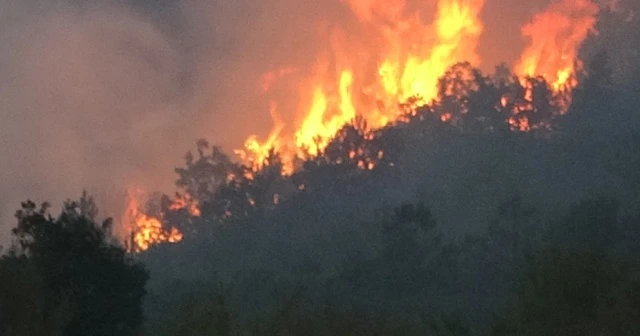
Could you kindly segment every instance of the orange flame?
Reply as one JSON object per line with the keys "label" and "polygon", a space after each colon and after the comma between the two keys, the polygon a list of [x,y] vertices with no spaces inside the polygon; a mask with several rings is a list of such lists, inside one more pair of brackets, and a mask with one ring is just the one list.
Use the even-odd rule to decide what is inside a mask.
{"label": "orange flame", "polygon": [[[475,49],[484,27],[478,16],[484,5],[484,0],[455,0],[439,1],[433,10],[436,14],[434,22],[428,24],[422,12],[407,13],[407,0],[343,0],[370,37],[375,35],[376,39],[367,45],[349,39],[350,34],[337,28],[330,32],[330,45],[326,53],[317,58],[312,74],[306,79],[298,109],[306,114],[298,117],[297,125],[291,133],[283,134],[284,124],[279,118],[274,117],[274,127],[267,139],[261,144],[253,134],[245,142],[245,150],[237,152],[246,157],[248,153],[259,161],[264,158],[268,149],[273,148],[277,152],[292,157],[298,154],[319,155],[339,129],[353,120],[357,113],[363,116],[371,128],[379,128],[397,120],[403,114],[398,104],[413,100],[412,108],[431,102],[437,98],[437,81],[451,65],[465,60],[476,66],[481,61]],[[265,78],[279,77],[276,72],[266,73]],[[370,60],[363,65],[362,58]],[[293,165],[287,164],[290,172]]]}
{"label": "orange flame", "polygon": [[[409,107],[409,111],[438,99],[437,83],[439,79],[452,64],[465,61],[476,67],[480,62],[476,48],[484,27],[479,17],[485,0],[438,0],[434,8],[420,8],[406,0],[342,0],[359,23],[367,38],[356,37],[337,26],[328,32],[330,42],[326,52],[318,57],[310,75],[304,82],[297,110],[305,114],[299,115],[291,130],[285,131],[287,125],[272,111],[275,126],[266,140],[261,142],[253,134],[245,143],[244,157],[254,157],[260,163],[271,148],[285,157],[286,173],[293,171],[292,157],[302,154],[319,155],[340,128],[352,121],[358,114],[364,117],[370,127],[376,129],[398,120],[405,111],[397,105],[402,104]],[[599,8],[592,0],[556,0],[543,12],[536,15],[521,29],[523,37],[530,40],[513,71],[522,78],[522,84],[526,85],[526,77],[539,75],[545,77],[555,91],[569,93],[577,84],[575,73],[581,66],[577,51],[593,28]],[[533,127],[528,120],[513,117],[507,120],[513,130],[528,131]],[[265,74],[270,87],[273,80],[291,73],[290,67]],[[431,24],[426,23],[424,12],[430,10],[436,14]],[[451,122],[451,114],[441,116],[442,122]],[[570,95],[562,110],[567,111],[570,102]],[[528,90],[527,103],[533,101]],[[506,106],[507,100],[503,98],[501,105]]]}
{"label": "orange flame", "polygon": [[[329,44],[324,53],[318,56],[310,74],[303,82],[297,110],[302,113],[292,125],[287,125],[276,111],[276,101],[271,103],[271,114],[275,125],[266,140],[260,141],[254,134],[247,139],[244,150],[236,151],[244,159],[249,159],[257,171],[271,150],[281,155],[285,166],[285,175],[293,172],[293,160],[295,156],[320,155],[339,129],[361,114],[371,129],[378,129],[398,120],[405,111],[399,105],[408,107],[409,111],[438,99],[438,81],[452,65],[465,61],[476,67],[481,62],[476,50],[483,29],[480,14],[485,0],[438,0],[433,8],[420,8],[406,0],[342,0],[360,25],[365,37],[356,36],[336,25],[328,32]],[[592,0],[556,0],[545,11],[534,16],[531,22],[522,27],[522,34],[529,42],[513,70],[522,78],[522,84],[527,87],[525,102],[516,103],[516,109],[530,107],[533,98],[526,77],[539,75],[545,77],[556,92],[569,92],[578,84],[574,74],[582,67],[578,55],[578,49],[593,28],[599,8]],[[291,66],[265,73],[262,79],[263,92],[268,91],[276,80],[295,72]],[[520,111],[513,111],[515,115],[506,119],[513,130],[528,131],[534,127],[526,117],[514,116]],[[442,122],[451,122],[452,115],[448,112],[440,117]],[[436,13],[431,23],[427,23],[425,12]],[[500,103],[505,108],[509,102],[508,97],[503,97]]]}
{"label": "orange flame", "polygon": [[556,91],[571,89],[578,85],[574,76],[577,68],[582,66],[578,57],[578,49],[591,31],[593,31],[599,9],[598,5],[591,0],[561,0],[553,3],[542,13],[537,14],[530,23],[522,27],[522,35],[529,39],[529,45],[524,51],[515,67],[515,72],[522,76],[533,76],[540,75],[546,78]]}
{"label": "orange flame", "polygon": [[234,152],[242,158],[250,162],[252,168],[256,171],[262,168],[266,159],[269,155],[271,150],[275,150],[279,154],[283,155],[282,159],[284,164],[283,171],[285,173],[289,173],[293,172],[293,160],[287,156],[286,153],[282,153],[283,143],[281,139],[281,134],[285,126],[285,124],[280,117],[277,110],[277,105],[275,102],[271,102],[270,112],[274,125],[267,139],[262,143],[258,140],[256,135],[250,135],[245,142],[245,150],[235,150]]}
{"label": "orange flame", "polygon": [[[451,65],[463,60],[467,60],[477,65],[480,59],[475,50],[483,26],[478,17],[484,0],[462,0],[440,1],[437,6],[435,23],[425,24],[424,18],[418,13],[410,15],[405,14],[406,0],[378,1],[346,0],[348,4],[363,25],[374,34],[380,37],[381,48],[370,48],[368,57],[376,60],[376,68],[358,68],[359,58],[346,56],[352,43],[345,41],[346,32],[335,31],[332,41],[333,58],[338,68],[335,74],[326,73],[326,60],[322,57],[311,81],[313,96],[308,112],[295,134],[296,146],[309,148],[310,154],[316,154],[324,148],[332,137],[340,128],[354,119],[357,111],[366,119],[371,128],[380,128],[397,119],[402,112],[397,105],[417,96],[416,105],[420,105],[437,98],[437,81]],[[360,97],[355,95],[354,83],[364,88]],[[351,55],[363,54],[354,50]],[[331,78],[337,80],[336,84],[331,84]]]}
{"label": "orange flame", "polygon": [[187,210],[190,215],[195,217],[199,217],[201,215],[201,211],[199,207],[199,202],[191,197],[190,195],[177,194],[172,204],[168,206],[169,210],[176,211],[183,210]]}
{"label": "orange flame", "polygon": [[176,243],[182,241],[183,235],[177,228],[173,227],[169,230],[164,229],[161,219],[145,214],[141,209],[139,200],[143,195],[143,191],[139,189],[131,188],[128,191],[128,197],[127,206],[122,221],[123,225],[129,228],[131,235],[128,249],[134,252],[141,252],[146,250],[153,245],[165,242],[172,243]]}

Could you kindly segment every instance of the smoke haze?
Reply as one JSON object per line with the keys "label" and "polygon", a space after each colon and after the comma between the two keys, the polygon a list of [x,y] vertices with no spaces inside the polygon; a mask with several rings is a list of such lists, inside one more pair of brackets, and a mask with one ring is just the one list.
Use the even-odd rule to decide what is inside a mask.
{"label": "smoke haze", "polygon": [[186,68],[181,51],[150,19],[122,6],[93,4],[75,5],[63,2],[25,1],[21,2],[3,2],[0,7],[3,18],[0,39],[5,47],[0,52],[0,152],[3,162],[0,172],[0,213],[4,221],[3,232],[14,222],[10,218],[20,201],[30,197],[38,201],[50,199],[55,203],[86,188],[104,193],[113,192],[132,182],[144,186],[166,186],[167,177],[158,166],[169,167],[191,139],[184,141],[179,120],[184,113],[184,102],[187,96],[183,81]]}

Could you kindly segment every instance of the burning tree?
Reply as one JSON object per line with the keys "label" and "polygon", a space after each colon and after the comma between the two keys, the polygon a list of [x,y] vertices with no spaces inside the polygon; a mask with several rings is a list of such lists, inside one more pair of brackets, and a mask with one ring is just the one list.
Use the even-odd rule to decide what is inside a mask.
{"label": "burning tree", "polygon": [[[166,242],[171,243],[175,243],[180,242],[183,238],[183,233],[175,226],[170,226],[165,223],[164,215],[167,210],[158,210],[153,214],[142,207],[144,195],[142,190],[134,188],[129,188],[127,196],[127,207],[122,219],[122,222],[125,227],[124,245],[127,251],[134,252],[139,252],[147,250],[153,245]],[[181,210],[184,203],[185,199],[177,195],[176,200],[165,206],[170,209]],[[146,202],[145,205],[152,205],[152,202]]]}

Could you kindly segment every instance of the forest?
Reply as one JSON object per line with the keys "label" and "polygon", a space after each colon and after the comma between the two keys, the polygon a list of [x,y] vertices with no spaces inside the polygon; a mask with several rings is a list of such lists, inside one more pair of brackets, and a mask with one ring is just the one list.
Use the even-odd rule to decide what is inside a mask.
{"label": "forest", "polygon": [[[488,75],[466,63],[455,64],[438,82],[438,99],[424,106],[400,105],[405,117],[390,125],[373,131],[361,117],[344,126],[320,154],[296,157],[294,174],[283,174],[282,158],[275,151],[263,162],[245,163],[201,138],[185,156],[183,165],[176,168],[176,195],[156,194],[146,205],[146,214],[162,216],[165,228],[177,227],[184,236],[180,243],[153,245],[146,251],[131,252],[131,241],[120,241],[113,232],[114,220],[103,217],[89,193],[65,203],[60,213],[52,213],[50,205],[26,200],[16,214],[11,246],[5,246],[0,262],[0,336],[161,335],[381,335],[637,335],[640,328],[640,223],[640,71],[615,78],[608,51],[602,50],[590,56],[578,78],[579,85],[570,91],[555,91],[541,76],[518,80],[504,65]],[[170,206],[176,198],[198,203],[198,214]]]}

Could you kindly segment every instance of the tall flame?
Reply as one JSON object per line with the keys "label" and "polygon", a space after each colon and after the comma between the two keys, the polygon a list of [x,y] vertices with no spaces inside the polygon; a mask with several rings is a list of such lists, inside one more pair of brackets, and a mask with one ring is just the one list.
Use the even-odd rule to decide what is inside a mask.
{"label": "tall flame", "polygon": [[[290,158],[302,150],[305,154],[318,155],[340,128],[354,119],[356,113],[364,117],[370,127],[379,128],[397,120],[405,111],[397,106],[401,103],[413,108],[429,103],[438,98],[437,84],[440,77],[455,63],[467,62],[476,67],[481,62],[476,50],[483,29],[480,13],[484,6],[484,0],[438,0],[434,8],[425,8],[435,13],[433,23],[427,24],[422,9],[407,0],[341,0],[351,11],[366,35],[375,37],[366,44],[337,27],[330,32],[330,44],[326,53],[318,57],[315,65],[303,88],[298,110],[305,115],[299,115],[291,134],[284,131],[286,125],[278,118],[274,118],[275,126],[266,141],[260,143],[255,135],[248,138],[243,154],[255,157],[260,163],[270,148]],[[514,68],[514,73],[522,77],[522,85],[527,85],[526,77],[543,76],[557,92],[568,92],[577,85],[576,72],[581,65],[578,56],[578,49],[594,26],[599,8],[592,0],[556,0],[543,12],[534,16],[531,22],[522,27],[522,36],[530,41]],[[266,75],[269,85],[261,85],[267,92],[273,80],[293,72],[290,67]],[[520,118],[515,125],[513,120],[507,120],[516,130],[527,131],[531,128],[527,119]],[[292,170],[291,161],[284,160],[288,171]],[[448,120],[448,116],[442,116],[443,123]]]}
{"label": "tall flame", "polygon": [[[484,0],[455,0],[439,1],[431,11],[436,13],[434,22],[426,23],[425,15],[419,11],[408,11],[408,0],[343,0],[368,35],[374,37],[370,44],[364,45],[358,41],[348,38],[349,34],[335,27],[330,33],[330,45],[326,53],[318,57],[312,72],[305,82],[298,109],[305,114],[299,116],[291,138],[283,133],[283,123],[277,119],[274,128],[265,142],[259,143],[255,135],[250,136],[245,144],[244,153],[248,152],[260,161],[264,158],[267,147],[290,156],[303,149],[306,154],[316,155],[322,151],[340,128],[354,119],[357,113],[365,118],[371,128],[380,128],[396,120],[403,112],[397,104],[412,100],[414,107],[430,102],[437,97],[437,81],[451,65],[465,60],[477,66],[481,59],[475,50],[484,26],[478,17],[484,5]],[[269,79],[269,85],[262,85],[263,89],[270,87],[271,79],[290,72],[286,70],[269,73],[263,77]]]}
{"label": "tall flame", "polygon": [[[357,110],[367,121],[368,125],[374,128],[382,127],[397,119],[401,112],[397,105],[412,98],[418,98],[417,103],[429,102],[437,97],[437,81],[452,64],[465,60],[477,65],[480,59],[475,49],[483,28],[478,16],[484,4],[484,0],[459,0],[441,1],[437,4],[435,21],[431,24],[424,24],[425,20],[419,11],[408,14],[406,1],[344,0],[369,33],[379,37],[377,45],[363,50],[353,50],[354,41],[346,40],[347,33],[338,30],[333,32],[331,47],[332,55],[320,58],[309,84],[312,94],[311,103],[301,106],[307,113],[295,134],[296,146],[309,149],[310,154],[316,154],[324,148],[332,136],[343,126],[355,118]],[[374,61],[374,67],[362,68],[360,58],[364,56]],[[334,62],[335,72],[329,72],[328,58]]]}
{"label": "tall flame", "polygon": [[576,72],[576,68],[581,66],[578,51],[580,46],[593,29],[599,9],[598,5],[590,0],[563,0],[552,3],[544,12],[535,15],[534,19],[522,28],[522,35],[529,40],[528,46],[524,51],[515,67],[515,72],[522,76],[533,76],[540,75],[546,78],[555,90],[571,89],[577,85],[577,80],[573,77]]}

